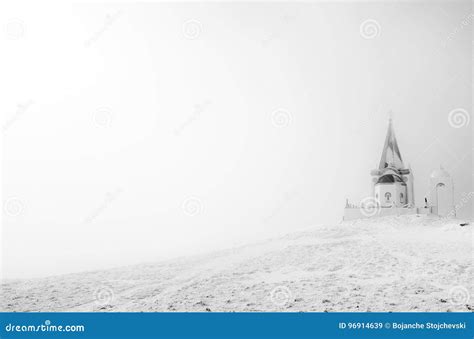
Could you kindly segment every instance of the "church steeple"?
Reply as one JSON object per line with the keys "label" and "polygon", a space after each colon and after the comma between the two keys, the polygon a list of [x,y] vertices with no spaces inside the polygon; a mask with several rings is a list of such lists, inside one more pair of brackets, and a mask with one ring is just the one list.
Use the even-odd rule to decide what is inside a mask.
{"label": "church steeple", "polygon": [[390,116],[389,123],[387,133],[383,150],[378,169],[381,170],[388,167],[393,167],[397,169],[404,169],[404,165],[403,162],[398,145],[395,135],[393,127],[392,119]]}
{"label": "church steeple", "polygon": [[405,168],[394,132],[392,119],[390,116],[387,133],[383,150],[378,169],[371,172],[373,177],[374,189],[374,197],[381,207],[401,207],[413,204],[414,197],[412,188],[413,182],[413,177],[406,176],[412,172]]}

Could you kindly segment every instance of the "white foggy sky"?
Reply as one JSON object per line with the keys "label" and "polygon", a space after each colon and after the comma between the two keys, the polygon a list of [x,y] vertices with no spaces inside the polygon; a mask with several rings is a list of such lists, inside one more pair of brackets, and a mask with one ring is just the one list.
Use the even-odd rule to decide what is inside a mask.
{"label": "white foggy sky", "polygon": [[[462,24],[472,11],[470,2],[441,3],[348,3],[205,3],[87,4],[43,6],[3,5],[0,14],[2,28],[12,22],[21,22],[22,35],[2,30],[2,104],[4,134],[3,139],[3,201],[13,198],[23,207],[19,215],[4,215],[2,229],[4,277],[32,277],[115,266],[223,248],[319,224],[340,222],[346,197],[355,203],[370,194],[370,172],[379,162],[387,126],[388,111],[393,111],[394,126],[405,165],[411,164],[415,178],[416,204],[422,204],[431,171],[442,163],[454,178],[456,203],[472,189],[472,125],[454,129],[448,122],[448,112],[461,107],[472,114],[472,21]],[[360,24],[370,18],[380,24],[380,34],[371,40],[360,37]],[[192,217],[183,212],[182,203],[187,197],[197,197],[202,203],[202,212]],[[196,19],[203,29],[195,40],[183,36],[183,22]],[[281,108],[291,113],[290,125],[277,128],[272,123],[272,112]],[[462,218],[472,217],[472,201],[459,210]],[[32,102],[20,115],[17,105]],[[203,105],[198,115],[195,105]]]}

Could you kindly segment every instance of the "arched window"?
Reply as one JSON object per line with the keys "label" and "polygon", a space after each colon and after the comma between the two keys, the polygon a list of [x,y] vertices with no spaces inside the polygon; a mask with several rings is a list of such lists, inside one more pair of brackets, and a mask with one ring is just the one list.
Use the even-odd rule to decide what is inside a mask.
{"label": "arched window", "polygon": [[390,192],[386,192],[385,195],[386,200],[387,202],[390,201],[391,195],[391,193]]}
{"label": "arched window", "polygon": [[404,194],[402,193],[400,193],[400,202],[403,203],[404,201]]}

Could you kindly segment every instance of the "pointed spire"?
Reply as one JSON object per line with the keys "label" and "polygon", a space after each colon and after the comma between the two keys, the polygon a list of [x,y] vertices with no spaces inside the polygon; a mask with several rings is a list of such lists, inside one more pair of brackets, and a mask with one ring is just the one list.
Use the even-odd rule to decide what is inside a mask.
{"label": "pointed spire", "polygon": [[383,150],[381,159],[379,165],[379,169],[382,170],[387,167],[394,167],[398,169],[403,169],[404,165],[402,159],[398,146],[393,127],[392,118],[390,112],[389,123],[387,133]]}
{"label": "pointed spire", "polygon": [[393,112],[391,109],[388,114],[389,118],[389,122],[391,122],[393,118]]}

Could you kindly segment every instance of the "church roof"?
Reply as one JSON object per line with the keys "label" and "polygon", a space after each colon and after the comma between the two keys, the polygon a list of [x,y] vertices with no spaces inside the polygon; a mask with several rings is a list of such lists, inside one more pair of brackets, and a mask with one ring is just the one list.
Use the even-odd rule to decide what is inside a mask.
{"label": "church roof", "polygon": [[376,184],[385,183],[396,183],[398,182],[404,184],[404,181],[400,176],[392,174],[384,174],[377,180]]}
{"label": "church roof", "polygon": [[404,169],[404,166],[393,128],[392,119],[390,119],[384,146],[381,158],[379,165],[379,170],[382,170],[388,167],[392,167],[398,169]]}

